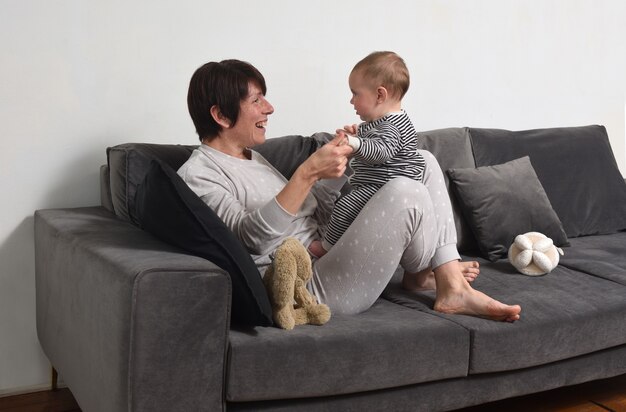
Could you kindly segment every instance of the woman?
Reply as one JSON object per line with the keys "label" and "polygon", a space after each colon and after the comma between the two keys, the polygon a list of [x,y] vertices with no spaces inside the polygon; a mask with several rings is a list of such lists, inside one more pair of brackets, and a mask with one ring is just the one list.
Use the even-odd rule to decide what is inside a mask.
{"label": "woman", "polygon": [[[319,149],[298,167],[288,181],[258,153],[249,149],[264,142],[267,122],[274,109],[265,98],[266,90],[265,80],[259,71],[248,63],[236,60],[206,63],[194,73],[190,82],[188,97],[189,111],[202,144],[178,172],[195,193],[217,213],[245,245],[262,273],[271,260],[270,255],[287,236],[297,237],[305,246],[319,239],[332,205],[338,194],[326,180],[342,178],[352,149],[345,141],[345,137],[339,136]],[[310,287],[319,300],[337,313],[354,314],[368,309],[379,297],[399,264],[405,269],[403,284],[408,289],[436,287],[435,310],[444,313],[465,314],[512,322],[519,319],[521,307],[503,304],[472,288],[468,282],[479,273],[476,262],[462,263],[456,248],[456,236],[450,204],[441,171],[434,157],[427,155],[424,184],[400,177],[388,183],[370,201],[334,247],[327,254],[313,262],[313,277]]]}

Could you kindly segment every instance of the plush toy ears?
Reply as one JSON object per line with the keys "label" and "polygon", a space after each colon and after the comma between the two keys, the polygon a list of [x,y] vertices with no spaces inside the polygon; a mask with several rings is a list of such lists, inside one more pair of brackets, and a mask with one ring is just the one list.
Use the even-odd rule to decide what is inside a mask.
{"label": "plush toy ears", "polygon": [[511,264],[521,273],[530,276],[535,276],[547,274],[555,268],[559,262],[559,255],[563,255],[563,251],[555,246],[554,247],[553,240],[540,233],[536,232],[528,232],[528,233],[517,236],[508,251],[508,258]]}

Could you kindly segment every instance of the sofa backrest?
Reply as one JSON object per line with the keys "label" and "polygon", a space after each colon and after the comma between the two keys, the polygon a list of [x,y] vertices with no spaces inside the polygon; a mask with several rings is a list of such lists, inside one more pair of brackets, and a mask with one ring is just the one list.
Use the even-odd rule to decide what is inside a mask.
{"label": "sofa backrest", "polygon": [[477,167],[498,165],[520,157],[528,156],[554,210],[558,216],[568,237],[575,237],[589,235],[607,234],[626,229],[626,185],[617,164],[604,126],[592,125],[579,127],[553,128],[516,131],[493,129],[470,128],[469,132],[475,160]]}
{"label": "sofa backrest", "polygon": [[[162,160],[176,170],[186,161],[196,146],[137,143],[125,143],[107,149],[108,163],[101,168],[101,204],[120,218],[137,225],[137,221],[134,211],[134,198],[138,186],[143,180],[152,159]],[[451,168],[474,167],[474,163],[468,128],[448,128],[419,133],[419,148],[429,151],[435,155],[444,171]],[[265,144],[255,148],[284,175],[289,178],[300,163],[319,147],[334,137],[329,133],[316,133],[310,137],[290,136],[268,139]],[[452,191],[451,196],[457,231],[459,251],[472,251],[477,249],[476,242],[463,216]],[[446,183],[449,188],[447,174]]]}
{"label": "sofa backrest", "polygon": [[[501,129],[451,128],[419,132],[419,148],[430,151],[437,158],[444,173],[453,208],[458,239],[457,246],[461,252],[474,252],[478,250],[477,241],[465,218],[455,191],[451,186],[446,171],[452,169],[492,166],[529,155],[533,167],[569,237],[613,232],[626,229],[626,187],[611,150],[605,128],[601,126],[580,127],[540,129],[515,132]],[[160,159],[176,170],[186,161],[196,146],[129,143],[107,148],[108,164],[101,172],[102,192],[102,204],[121,218],[136,224],[134,213],[134,198],[137,187],[143,180],[152,159]],[[268,139],[266,143],[255,148],[288,178],[299,164],[320,146],[333,137],[329,133],[319,133],[310,137],[290,136]]]}
{"label": "sofa backrest", "polygon": [[[107,165],[101,168],[101,204],[122,219],[137,225],[137,218],[135,214],[135,195],[138,187],[143,181],[153,159],[157,159],[163,161],[173,169],[178,170],[197,146],[139,143],[127,143],[107,148]],[[283,174],[288,178],[292,175],[298,165],[320,146],[333,137],[326,133],[317,133],[310,137],[296,136],[287,136],[269,139],[262,145],[255,148]]]}
{"label": "sofa backrest", "polygon": [[451,189],[448,175],[446,171],[453,168],[474,168],[475,164],[470,139],[469,128],[447,128],[422,132],[418,132],[418,148],[431,152],[437,159],[444,174],[446,186],[448,189],[453,210],[457,234],[457,247],[460,252],[473,252],[478,250],[478,246],[469,226],[466,221],[461,210],[459,202],[453,190]]}
{"label": "sofa backrest", "polygon": [[447,171],[451,169],[493,166],[528,156],[542,186],[568,237],[605,234],[626,230],[626,185],[618,167],[604,126],[593,125],[578,127],[547,128],[517,131],[477,128],[453,128],[419,132],[419,147],[434,154],[444,172],[454,212],[458,238],[457,246],[460,252],[474,252],[479,249],[476,238],[463,214],[469,211],[462,208],[456,192],[450,183]]}

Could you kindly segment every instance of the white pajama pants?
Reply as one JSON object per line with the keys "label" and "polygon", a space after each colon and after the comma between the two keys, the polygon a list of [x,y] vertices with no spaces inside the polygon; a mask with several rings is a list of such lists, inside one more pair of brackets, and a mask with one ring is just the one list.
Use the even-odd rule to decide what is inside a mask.
{"label": "white pajama pants", "polygon": [[369,201],[354,221],[329,252],[313,262],[313,277],[310,287],[321,303],[327,304],[334,313],[354,314],[367,310],[378,298],[399,266],[409,273],[414,273],[429,267],[435,268],[446,262],[460,259],[456,246],[457,239],[452,210],[442,171],[436,159],[430,152],[420,151],[426,162],[423,183],[407,178],[397,178],[384,185]]}

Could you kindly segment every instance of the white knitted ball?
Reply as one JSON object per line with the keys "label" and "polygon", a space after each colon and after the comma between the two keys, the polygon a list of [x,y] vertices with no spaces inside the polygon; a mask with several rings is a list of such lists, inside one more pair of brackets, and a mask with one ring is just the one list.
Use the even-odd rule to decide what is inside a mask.
{"label": "white knitted ball", "polygon": [[554,245],[552,240],[539,232],[529,232],[517,236],[508,251],[508,258],[511,264],[520,272],[526,275],[533,276],[543,275],[552,271],[559,264],[559,255],[563,254],[562,250]]}

